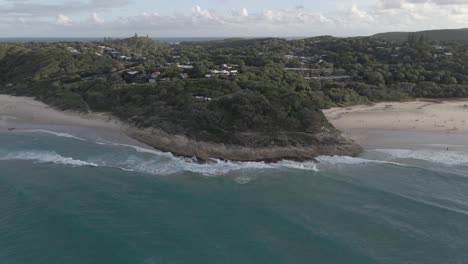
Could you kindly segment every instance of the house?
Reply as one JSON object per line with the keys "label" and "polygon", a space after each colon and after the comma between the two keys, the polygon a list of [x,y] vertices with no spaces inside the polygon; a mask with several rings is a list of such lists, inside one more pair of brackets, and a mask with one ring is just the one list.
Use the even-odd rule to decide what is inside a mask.
{"label": "house", "polygon": [[128,75],[134,77],[138,75],[139,71],[129,71],[125,73]]}
{"label": "house", "polygon": [[195,67],[191,65],[177,65],[179,68],[187,70],[189,69],[193,69]]}
{"label": "house", "polygon": [[147,81],[150,83],[156,83],[156,79],[152,79],[152,78]]}
{"label": "house", "polygon": [[130,60],[133,58],[126,56],[122,56],[124,55],[118,57],[121,59],[124,60]]}
{"label": "house", "polygon": [[238,74],[238,70],[231,70],[230,73],[231,76],[237,75]]}
{"label": "house", "polygon": [[186,79],[190,77],[189,76],[187,73],[181,73],[180,76],[182,79]]}
{"label": "house", "polygon": [[110,54],[110,55],[114,57],[118,57],[120,54],[120,52],[113,50],[115,51],[111,51]]}
{"label": "house", "polygon": [[211,75],[222,76],[222,75],[226,76],[230,75],[230,72],[226,70],[211,70],[210,73]]}
{"label": "house", "polygon": [[449,52],[443,54],[446,56],[453,56],[453,53]]}
{"label": "house", "polygon": [[211,101],[212,99],[213,98],[202,96],[194,96],[195,99],[202,101]]}
{"label": "house", "polygon": [[162,74],[158,71],[151,73],[150,77],[151,75],[151,78],[156,78],[160,76]]}
{"label": "house", "polygon": [[79,54],[81,53],[76,49],[72,47],[67,47],[67,50],[72,53]]}

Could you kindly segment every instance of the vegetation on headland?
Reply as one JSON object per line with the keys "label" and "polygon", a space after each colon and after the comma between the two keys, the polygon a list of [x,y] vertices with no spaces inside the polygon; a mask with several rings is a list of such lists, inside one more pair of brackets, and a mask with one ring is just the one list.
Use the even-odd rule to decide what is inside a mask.
{"label": "vegetation on headland", "polygon": [[380,33],[373,36],[374,37],[386,40],[403,42],[407,40],[410,35],[412,35],[418,38],[422,36],[427,39],[435,41],[444,42],[453,42],[455,41],[463,43],[468,43],[468,28],[462,28],[460,29],[447,29],[429,30],[414,32],[394,32]]}
{"label": "vegetation on headland", "polygon": [[343,38],[323,37],[295,40],[269,38],[261,39],[238,39],[170,44],[161,43],[145,37],[135,37],[119,40],[106,39],[101,42],[79,43],[0,43],[0,92],[31,96],[62,109],[106,111],[141,128],[159,128],[168,133],[185,135],[195,140],[252,147],[285,146],[303,147],[318,144],[316,134],[339,134],[328,122],[320,110],[329,107],[390,100],[395,101],[418,97],[468,97],[468,46],[458,42],[444,43],[410,35],[404,43],[373,38]]}

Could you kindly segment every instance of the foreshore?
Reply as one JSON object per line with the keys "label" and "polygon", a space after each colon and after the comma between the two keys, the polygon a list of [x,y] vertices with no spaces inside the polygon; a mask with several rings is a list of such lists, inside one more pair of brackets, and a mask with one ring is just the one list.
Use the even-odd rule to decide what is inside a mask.
{"label": "foreshore", "polygon": [[68,111],[58,111],[43,103],[28,97],[20,97],[5,95],[0,95],[0,132],[13,132],[50,131],[60,133],[66,133],[78,137],[97,142],[108,142],[126,144],[149,148],[150,147],[128,136],[125,132],[129,127],[110,115],[103,113],[96,113],[84,114]]}
{"label": "foreshore", "polygon": [[200,161],[206,161],[212,159],[243,161],[260,161],[273,162],[285,159],[296,160],[309,160],[321,155],[338,155],[355,156],[361,153],[362,149],[356,144],[351,141],[337,135],[319,134],[314,136],[318,142],[326,142],[309,147],[270,147],[258,148],[197,141],[188,138],[182,135],[172,135],[158,129],[137,129],[126,124],[109,114],[101,113],[80,114],[68,111],[58,111],[43,103],[28,97],[19,97],[4,95],[0,95],[0,132],[51,131],[68,134],[97,142],[104,142],[134,145],[150,149],[154,148],[163,151],[170,152],[178,156],[195,157]]}
{"label": "foreshore", "polygon": [[421,145],[438,145],[444,148],[457,145],[468,145],[468,99],[446,100],[420,100],[405,102],[386,102],[369,105],[360,105],[349,107],[334,108],[323,111],[331,123],[338,129],[344,132],[347,137],[354,140],[366,148],[378,148],[393,147],[410,148]]}

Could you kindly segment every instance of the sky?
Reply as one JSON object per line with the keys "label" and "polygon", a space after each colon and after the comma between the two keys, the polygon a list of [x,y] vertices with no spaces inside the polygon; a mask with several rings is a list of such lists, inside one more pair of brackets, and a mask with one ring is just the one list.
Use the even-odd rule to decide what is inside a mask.
{"label": "sky", "polygon": [[303,37],[322,35],[347,36],[361,36],[390,31],[411,31],[450,28],[468,28],[468,0],[197,0],[82,0],[0,0],[0,37],[126,37],[136,33],[153,37]]}

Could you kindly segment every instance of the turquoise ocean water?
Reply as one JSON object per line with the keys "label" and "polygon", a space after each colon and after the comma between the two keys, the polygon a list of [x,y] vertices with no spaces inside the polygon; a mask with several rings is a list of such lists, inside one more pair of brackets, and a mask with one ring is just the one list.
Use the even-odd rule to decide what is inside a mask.
{"label": "turquoise ocean water", "polygon": [[163,153],[129,146],[89,142],[64,134],[36,133],[0,133],[0,264],[37,263],[65,263],[69,264],[106,263],[150,264],[157,263],[422,263],[468,263],[468,154],[454,146],[448,151],[443,147],[432,146],[415,150],[393,149],[370,150],[361,158],[337,157],[319,157],[320,163],[281,162],[277,164],[220,162],[200,164]]}

